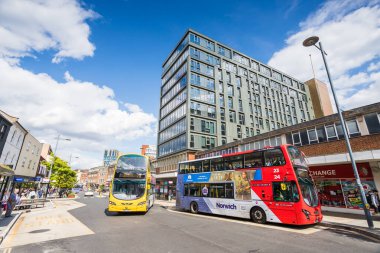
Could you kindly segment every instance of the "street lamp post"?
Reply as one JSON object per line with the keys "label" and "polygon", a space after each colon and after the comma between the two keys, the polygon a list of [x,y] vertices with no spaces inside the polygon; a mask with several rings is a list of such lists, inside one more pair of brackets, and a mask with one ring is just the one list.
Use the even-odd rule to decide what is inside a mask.
{"label": "street lamp post", "polygon": [[[52,169],[54,165],[55,161],[54,156],[53,158],[53,162],[52,160],[51,165],[49,170],[48,179],[48,183],[46,191],[46,198],[49,190],[51,176],[52,172]],[[58,149],[58,144],[60,139],[62,140],[71,141],[71,139],[67,138],[61,138],[61,135],[59,135],[58,134],[57,139],[54,151],[54,155],[56,158],[57,147]]]}
{"label": "street lamp post", "polygon": [[[303,43],[303,46],[307,47],[314,46],[321,52],[325,67],[330,85],[336,106],[340,121],[343,131],[345,139],[347,149],[349,154],[353,169],[356,181],[360,192],[361,200],[363,204],[364,208],[364,212],[367,220],[368,226],[372,230],[374,226],[372,218],[365,194],[358,172],[355,160],[353,156],[352,150],[349,139],[346,127],[335,92],[332,80],[330,74],[326,59],[325,57],[326,53],[323,49],[322,44],[317,36],[307,38]],[[319,47],[316,44],[318,41]]]}
{"label": "street lamp post", "polygon": [[72,157],[72,153],[71,155],[70,153],[69,164],[71,168],[71,164],[72,158],[78,159],[81,157],[77,156]]}

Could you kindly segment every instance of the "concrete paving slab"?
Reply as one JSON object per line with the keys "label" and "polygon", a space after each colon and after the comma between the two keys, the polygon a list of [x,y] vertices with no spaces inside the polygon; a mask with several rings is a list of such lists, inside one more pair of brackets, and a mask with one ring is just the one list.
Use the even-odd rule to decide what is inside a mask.
{"label": "concrete paving slab", "polygon": [[74,201],[59,201],[54,209],[48,209],[37,212],[29,212],[21,216],[7,236],[1,246],[0,249],[10,248],[17,246],[43,242],[53,240],[93,234],[95,233],[67,211],[80,207],[85,206],[84,204]]}

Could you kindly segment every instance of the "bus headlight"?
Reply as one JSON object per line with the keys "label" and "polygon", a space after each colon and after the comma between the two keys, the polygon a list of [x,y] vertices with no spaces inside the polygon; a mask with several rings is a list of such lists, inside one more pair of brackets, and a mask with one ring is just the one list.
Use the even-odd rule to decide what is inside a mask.
{"label": "bus headlight", "polygon": [[116,205],[116,203],[112,201],[109,201],[109,204],[112,205]]}
{"label": "bus headlight", "polygon": [[138,207],[139,206],[146,204],[146,201],[145,201],[138,203]]}
{"label": "bus headlight", "polygon": [[308,220],[310,220],[310,214],[312,214],[308,211],[304,209],[302,209],[302,211],[305,215]]}

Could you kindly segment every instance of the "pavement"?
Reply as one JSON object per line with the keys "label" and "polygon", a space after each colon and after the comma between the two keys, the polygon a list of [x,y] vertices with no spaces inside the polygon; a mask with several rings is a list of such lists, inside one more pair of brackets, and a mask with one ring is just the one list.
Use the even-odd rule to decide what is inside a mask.
{"label": "pavement", "polygon": [[274,224],[257,224],[247,220],[220,216],[199,214],[195,215],[188,212],[175,211],[175,201],[167,201],[157,200],[153,208],[146,213],[127,213],[111,216],[106,216],[104,211],[108,203],[108,198],[81,198],[74,200],[65,200],[53,201],[54,206],[43,210],[34,210],[24,214],[14,226],[6,239],[0,247],[0,252],[24,253],[45,252],[53,253],[58,252],[89,252],[93,253],[100,252],[196,252],[200,253],[205,252],[292,252],[367,252],[380,252],[380,244],[376,243],[368,237],[354,231],[318,226],[297,227]]}
{"label": "pavement", "polygon": [[4,238],[8,235],[9,232],[17,221],[21,215],[23,213],[20,211],[15,211],[14,213],[13,211],[10,217],[6,217],[2,216],[0,219],[0,243],[2,242]]}

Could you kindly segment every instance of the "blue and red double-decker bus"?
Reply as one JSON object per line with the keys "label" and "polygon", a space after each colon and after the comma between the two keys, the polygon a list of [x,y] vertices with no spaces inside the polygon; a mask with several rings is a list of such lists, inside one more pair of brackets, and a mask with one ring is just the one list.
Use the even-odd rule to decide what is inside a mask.
{"label": "blue and red double-decker bus", "polygon": [[258,150],[254,150],[188,161],[179,163],[179,168],[177,182],[177,208],[188,210],[193,213],[199,212],[245,218],[249,218],[258,223],[272,222],[279,223],[299,225],[313,224],[321,222],[322,214],[317,192],[303,153],[296,147],[288,145],[282,145],[275,147],[268,147]]}

